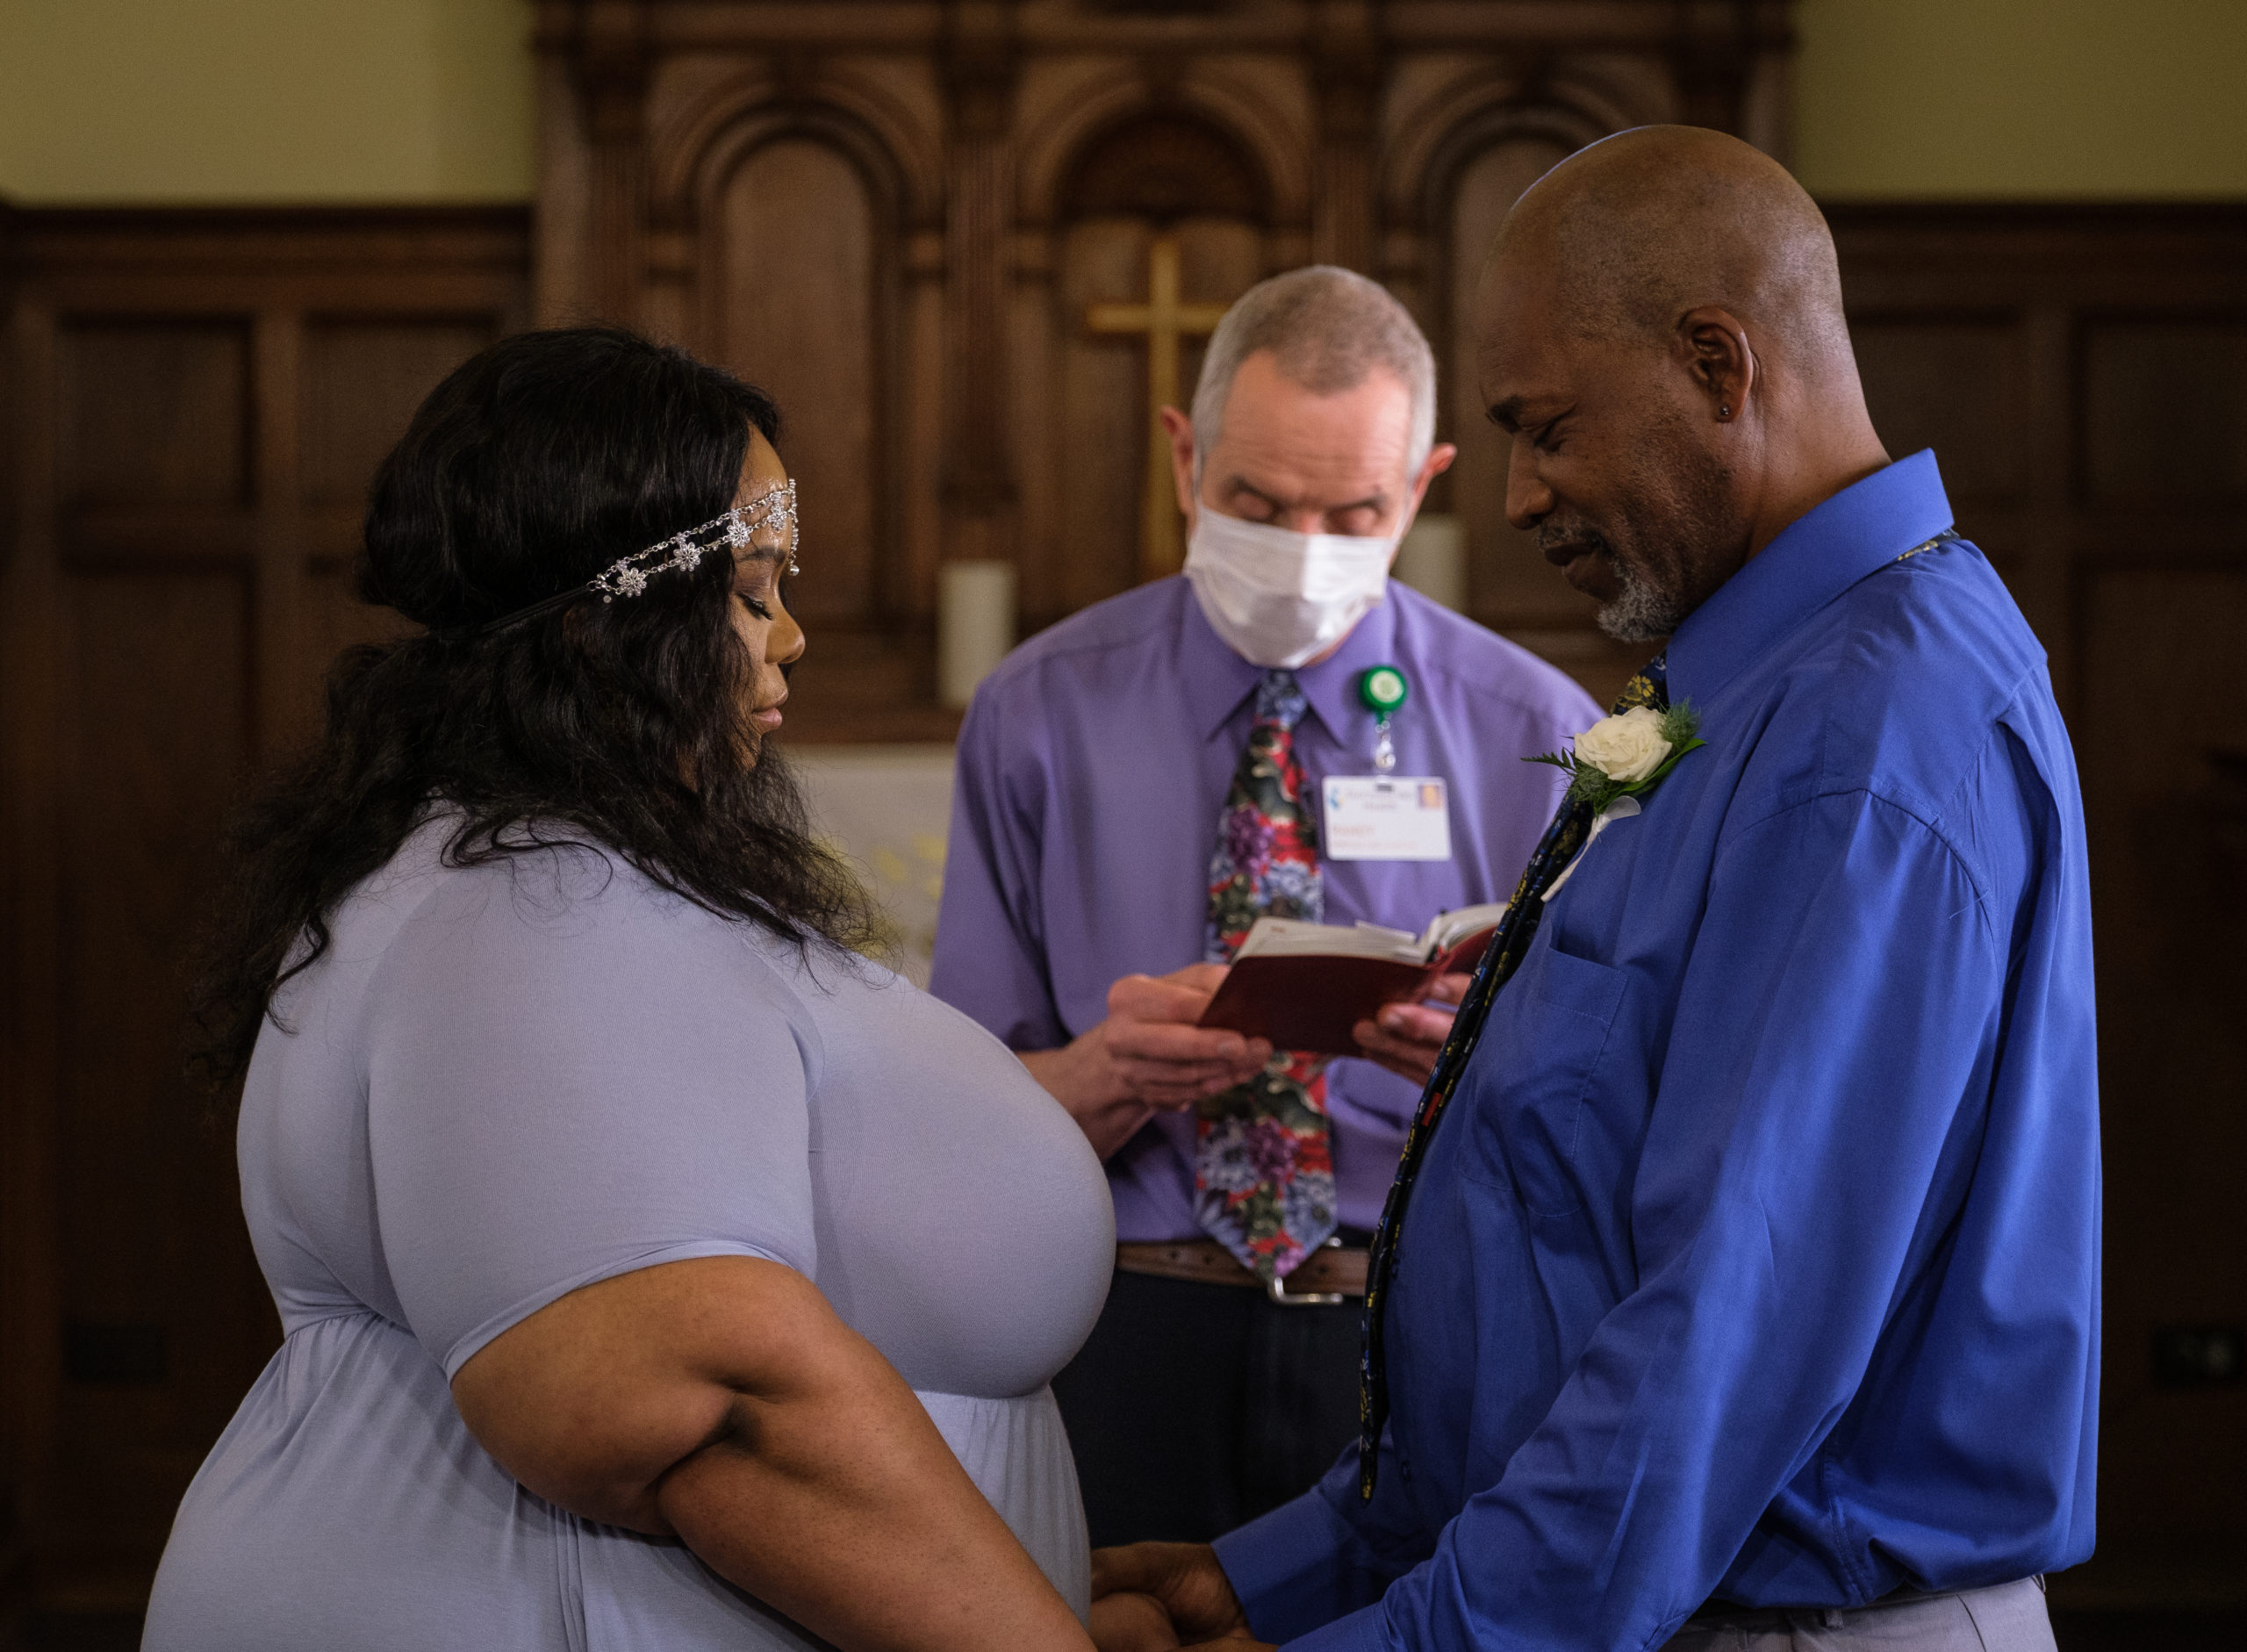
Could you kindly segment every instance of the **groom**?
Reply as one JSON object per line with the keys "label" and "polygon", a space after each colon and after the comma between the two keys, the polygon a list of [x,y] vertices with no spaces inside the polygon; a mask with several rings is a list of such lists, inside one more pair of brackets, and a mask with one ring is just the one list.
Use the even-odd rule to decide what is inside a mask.
{"label": "groom", "polygon": [[2039,647],[1982,553],[1957,536],[1931,453],[1891,462],[1865,413],[1827,227],[1803,190],[1767,157],[1719,133],[1671,126],[1621,133],[1566,160],[1522,198],[1499,233],[1478,305],[1482,394],[1513,441],[1506,507],[1618,637],[1671,640],[1627,698],[1641,708],[1576,748],[1581,783],[1541,846],[1428,1090],[1374,1251],[1364,1461],[1349,1453],[1316,1490],[1208,1546],[1139,1545],[1095,1555],[1096,1629],[1110,1647],[1234,1637],[1332,1649],[1778,1646],[1800,1629],[1828,1646],[2050,1651],[2040,1577],[2091,1552],[2098,1344],[2099,1176],[2088,895],[2077,775]]}

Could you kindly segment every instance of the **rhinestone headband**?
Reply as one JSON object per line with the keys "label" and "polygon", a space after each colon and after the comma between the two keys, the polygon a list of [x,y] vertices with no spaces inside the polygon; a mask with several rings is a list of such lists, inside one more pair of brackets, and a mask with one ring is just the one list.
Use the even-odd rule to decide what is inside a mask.
{"label": "rhinestone headband", "polygon": [[481,637],[598,593],[604,604],[644,593],[652,577],[670,571],[692,571],[705,555],[723,547],[730,553],[748,545],[759,527],[785,528],[787,533],[787,576],[800,573],[794,557],[799,540],[796,485],[793,479],[748,505],[732,508],[718,517],[616,561],[585,583],[477,627],[472,635]]}

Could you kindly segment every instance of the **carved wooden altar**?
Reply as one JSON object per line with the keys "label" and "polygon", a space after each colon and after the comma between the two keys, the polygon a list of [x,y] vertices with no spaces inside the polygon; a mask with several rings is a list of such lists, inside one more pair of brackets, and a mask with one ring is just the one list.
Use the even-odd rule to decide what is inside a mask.
{"label": "carved wooden altar", "polygon": [[[1427,327],[1445,372],[1443,425],[1463,455],[1432,505],[1467,521],[1475,615],[1597,677],[1606,662],[1577,599],[1522,551],[1501,520],[1504,442],[1479,416],[1458,318],[1493,226],[1524,185],[1571,148],[1626,126],[1675,119],[1722,127],[1782,153],[1791,40],[1785,0],[549,0],[540,7],[542,162],[536,231],[536,312],[547,322],[597,317],[629,322],[723,361],[775,391],[790,418],[786,453],[803,482],[809,553],[800,601],[815,630],[818,693],[803,696],[808,733],[937,734],[947,724],[929,701],[926,643],[937,563],[950,557],[1004,557],[1018,564],[1026,628],[1047,622],[1137,580],[1145,461],[1145,340],[1087,327],[1091,305],[1145,301],[1152,239],[1175,239],[1185,300],[1224,304],[1260,277],[1317,259],[1358,268],[1389,284]],[[1200,345],[1188,340],[1180,368],[1189,394]]]}

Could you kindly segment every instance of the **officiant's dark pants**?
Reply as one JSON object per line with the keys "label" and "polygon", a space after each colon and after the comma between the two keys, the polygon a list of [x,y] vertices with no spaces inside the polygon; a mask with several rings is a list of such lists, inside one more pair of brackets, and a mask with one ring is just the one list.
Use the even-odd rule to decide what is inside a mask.
{"label": "officiant's dark pants", "polygon": [[1095,1547],[1147,1540],[1208,1541],[1306,1490],[1357,1437],[1360,1305],[1281,1305],[1258,1289],[1117,1272],[1094,1334],[1053,1384],[1073,1449]]}

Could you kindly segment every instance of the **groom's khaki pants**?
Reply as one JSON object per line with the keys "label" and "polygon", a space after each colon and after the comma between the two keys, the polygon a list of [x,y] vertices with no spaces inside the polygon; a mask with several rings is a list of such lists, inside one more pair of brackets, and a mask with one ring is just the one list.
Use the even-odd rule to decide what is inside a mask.
{"label": "groom's khaki pants", "polygon": [[1713,1603],[1699,1610],[1667,1644],[1664,1652],[2055,1652],[2042,1578],[2031,1578],[1992,1587],[1947,1594],[1893,1596],[1861,1609],[1734,1608]]}

